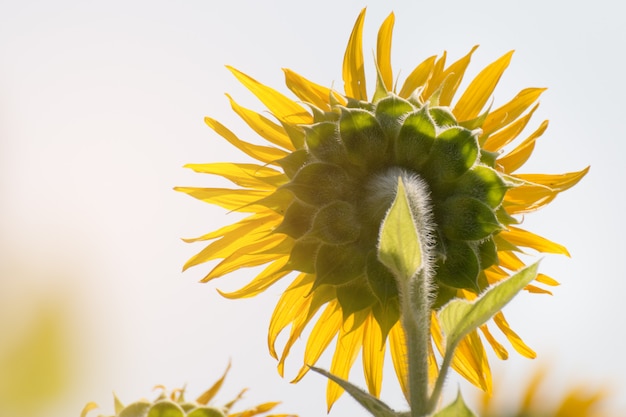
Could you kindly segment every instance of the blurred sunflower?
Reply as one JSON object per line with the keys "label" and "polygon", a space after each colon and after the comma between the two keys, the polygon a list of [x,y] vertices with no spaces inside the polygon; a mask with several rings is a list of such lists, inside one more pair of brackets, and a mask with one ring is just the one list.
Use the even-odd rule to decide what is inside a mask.
{"label": "blurred sunflower", "polygon": [[[149,417],[157,416],[178,417],[252,417],[265,414],[266,417],[298,417],[291,414],[280,414],[270,415],[266,414],[277,406],[280,402],[267,402],[240,412],[233,412],[232,408],[242,397],[247,390],[242,390],[235,399],[221,406],[211,405],[212,401],[221,388],[230,368],[230,363],[223,375],[207,390],[194,401],[185,399],[185,389],[176,389],[168,393],[165,387],[159,385],[154,389],[160,389],[161,393],[154,401],[140,400],[124,406],[118,398],[114,395],[115,415],[109,417]],[[86,417],[93,410],[98,408],[97,404],[90,402],[82,410],[81,417]],[[101,415],[98,417],[106,417]]]}
{"label": "blurred sunflower", "polygon": [[593,390],[582,384],[569,390],[564,397],[551,406],[547,406],[548,401],[537,394],[546,391],[541,389],[541,385],[545,383],[546,368],[539,368],[532,377],[524,393],[518,411],[502,409],[510,404],[499,406],[495,405],[496,399],[486,394],[482,396],[479,415],[483,417],[599,417],[607,415],[603,411],[606,407],[606,401],[609,393],[606,388]]}
{"label": "blurred sunflower", "polygon": [[[376,89],[368,101],[362,51],[363,9],[351,33],[343,61],[344,94],[315,83],[285,68],[286,85],[297,98],[297,102],[230,66],[228,70],[268,108],[273,120],[246,108],[228,96],[232,109],[271,146],[254,144],[242,140],[215,119],[205,118],[208,127],[259,163],[206,163],[185,165],[197,172],[218,175],[238,185],[238,189],[182,187],[175,188],[200,200],[249,215],[242,220],[187,242],[212,241],[185,264],[184,268],[215,260],[221,260],[202,281],[207,282],[241,268],[267,265],[248,285],[234,292],[220,294],[230,299],[255,296],[294,271],[297,275],[278,301],[269,326],[268,342],[271,355],[279,360],[278,369],[282,376],[286,357],[309,323],[317,318],[306,343],[303,366],[294,381],[299,380],[337,338],[330,372],[345,379],[361,350],[366,382],[371,395],[379,396],[387,339],[398,378],[406,395],[405,337],[399,321],[398,295],[394,278],[375,257],[380,222],[393,199],[398,175],[417,175],[428,184],[436,227],[436,290],[432,326],[434,347],[442,352],[442,336],[434,311],[453,297],[474,298],[480,291],[525,266],[518,254],[528,250],[569,255],[566,248],[519,227],[515,217],[538,209],[578,182],[588,170],[557,175],[515,173],[531,155],[536,141],[547,128],[547,120],[506,154],[502,149],[518,138],[538,106],[537,101],[544,88],[525,88],[507,103],[493,110],[487,104],[495,87],[510,61],[511,51],[483,69],[452,105],[453,100],[475,48],[459,60],[446,67],[446,53],[423,60],[409,75],[399,89],[393,77],[390,57],[394,17],[391,13],[379,29],[376,53]],[[452,366],[462,375],[483,390],[491,391],[491,374],[479,332],[472,332],[460,345]],[[499,313],[492,320],[519,353],[527,357],[536,356]],[[507,352],[484,324],[479,330],[501,359],[508,357]],[[344,390],[330,381],[326,395],[329,408]],[[277,336],[289,327],[289,336],[279,355],[276,346]],[[540,274],[536,281],[549,286],[558,285],[553,279]],[[531,284],[526,290],[537,293],[550,292]],[[430,366],[433,376],[438,370],[433,352]]]}

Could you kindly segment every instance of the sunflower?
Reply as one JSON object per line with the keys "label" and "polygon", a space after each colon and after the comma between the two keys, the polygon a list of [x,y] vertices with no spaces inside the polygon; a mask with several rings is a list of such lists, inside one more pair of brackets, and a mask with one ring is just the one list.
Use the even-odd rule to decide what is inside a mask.
{"label": "sunflower", "polygon": [[598,417],[608,415],[601,411],[607,407],[609,391],[606,387],[593,389],[583,384],[578,385],[573,387],[566,392],[565,396],[559,399],[550,406],[546,405],[547,401],[537,393],[547,390],[541,390],[541,386],[545,384],[545,379],[547,375],[547,368],[541,366],[532,376],[526,388],[518,409],[514,411],[510,410],[505,410],[495,405],[495,398],[488,395],[483,395],[480,407],[480,415],[484,417],[558,417]]}
{"label": "sunflower", "polygon": [[[537,100],[545,88],[526,88],[494,111],[487,104],[513,53],[509,52],[482,70],[457,100],[453,100],[475,48],[451,65],[446,65],[446,53],[421,61],[400,86],[394,81],[390,57],[394,16],[392,12],[379,29],[376,52],[376,88],[368,100],[362,50],[363,10],[357,19],[348,42],[343,64],[344,94],[319,85],[288,69],[284,69],[287,87],[298,99],[291,99],[234,68],[226,68],[269,109],[270,118],[240,105],[227,95],[234,112],[269,145],[246,142],[213,118],[204,118],[207,125],[257,163],[205,163],[185,165],[197,172],[218,175],[236,184],[237,189],[177,187],[178,191],[248,216],[235,223],[188,241],[211,242],[185,264],[184,269],[214,260],[220,260],[201,281],[207,282],[240,268],[266,266],[246,287],[221,295],[235,299],[255,296],[283,278],[292,280],[274,309],[268,333],[268,346],[283,376],[285,360],[297,339],[312,324],[304,352],[304,365],[293,381],[299,380],[336,338],[330,373],[346,379],[360,351],[368,391],[378,397],[381,388],[383,362],[387,345],[402,388],[407,394],[406,353],[395,280],[375,256],[380,222],[396,192],[387,186],[400,175],[420,176],[429,188],[434,222],[435,282],[430,373],[437,375],[436,351],[443,352],[443,342],[435,311],[453,297],[472,299],[487,287],[525,266],[519,255],[529,250],[569,255],[565,247],[521,228],[517,217],[542,207],[583,178],[587,170],[557,175],[515,173],[531,155],[536,141],[547,129],[547,120],[522,140],[517,141],[538,106]],[[506,349],[493,335],[486,324],[461,341],[452,366],[469,381],[490,393],[491,376],[483,341],[483,337],[501,359],[509,357]],[[531,358],[536,355],[509,326],[501,312],[492,319],[517,352]],[[344,390],[329,381],[327,400],[329,408]],[[279,334],[288,329],[288,338],[279,354],[276,344]],[[535,281],[548,286],[558,285],[554,279],[540,274]],[[541,286],[530,285],[525,289],[536,294],[550,292]]]}
{"label": "sunflower", "polygon": [[[185,398],[185,389],[176,389],[168,392],[165,387],[160,385],[154,388],[161,390],[160,394],[153,402],[143,399],[124,406],[114,394],[115,415],[109,417],[138,417],[157,416],[180,417],[252,417],[264,414],[267,417],[298,417],[292,414],[279,414],[271,415],[265,414],[277,406],[280,402],[267,402],[240,412],[233,412],[232,408],[242,398],[247,389],[243,390],[232,400],[221,406],[211,405],[212,401],[221,388],[230,368],[230,363],[223,375],[207,390],[194,401],[190,401]],[[86,417],[93,410],[98,408],[97,404],[90,402],[82,410],[81,417]],[[98,417],[106,417],[101,415]]]}

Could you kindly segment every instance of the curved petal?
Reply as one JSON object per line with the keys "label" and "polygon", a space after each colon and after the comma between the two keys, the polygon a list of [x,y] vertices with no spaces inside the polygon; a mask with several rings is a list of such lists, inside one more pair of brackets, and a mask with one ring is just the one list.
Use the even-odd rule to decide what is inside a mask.
{"label": "curved petal", "polygon": [[484,134],[479,138],[483,143],[482,148],[491,152],[498,152],[505,146],[513,141],[523,130],[527,125],[536,110],[540,104],[536,104],[528,113],[491,135]]}
{"label": "curved petal", "polygon": [[512,173],[522,166],[529,158],[533,152],[536,140],[538,138],[544,133],[548,126],[548,122],[546,119],[540,126],[537,130],[536,130],[518,146],[505,156],[498,158],[497,164],[502,167],[505,173]]}
{"label": "curved petal", "polygon": [[233,67],[227,66],[227,67],[243,85],[255,95],[270,111],[277,119],[285,123],[293,125],[304,124],[308,124],[313,122],[313,118],[304,108],[277,91],[260,83],[256,80]]}
{"label": "curved petal", "polygon": [[376,61],[380,75],[387,91],[393,91],[393,75],[391,63],[391,56],[392,34],[395,18],[393,11],[385,20],[381,26],[378,33],[376,55]]}
{"label": "curved petal", "polygon": [[515,350],[522,355],[526,357],[531,359],[536,358],[536,354],[531,348],[527,346],[519,336],[511,329],[502,312],[500,312],[495,315],[493,319],[498,327],[505,335]]}
{"label": "curved petal", "polygon": [[403,98],[407,98],[419,88],[425,86],[429,80],[433,71],[437,56],[431,56],[418,65],[406,79],[400,91],[399,96]]}
{"label": "curved petal", "polygon": [[500,232],[500,235],[512,243],[516,245],[522,246],[534,249],[540,252],[560,254],[571,256],[565,247],[533,233],[525,230],[510,226],[509,225],[508,230],[504,230]]}
{"label": "curved petal", "polygon": [[370,394],[379,398],[382,384],[383,370],[386,344],[383,341],[381,329],[371,312],[367,317],[364,324],[363,345],[363,351],[362,355],[364,372],[367,386]]}
{"label": "curved petal", "polygon": [[477,117],[493,92],[503,73],[509,65],[513,52],[511,51],[483,69],[474,79],[469,85],[454,107],[453,113],[459,121],[469,120]]}
{"label": "curved petal", "polygon": [[175,187],[174,190],[185,193],[193,197],[208,203],[217,205],[230,210],[245,212],[259,212],[259,207],[264,207],[257,203],[263,198],[269,196],[271,192],[264,190],[230,189],[216,188],[181,187]]}
{"label": "curved petal", "polygon": [[[317,84],[290,70],[283,68],[283,72],[285,73],[285,79],[287,87],[300,99],[305,102],[312,104],[325,111],[330,111],[330,98],[333,93],[330,89]],[[343,100],[339,95],[334,95],[336,99]]]}
{"label": "curved petal", "polygon": [[288,153],[279,149],[270,147],[251,144],[241,140],[232,132],[219,122],[216,120],[209,117],[205,117],[204,122],[217,133],[229,142],[242,151],[253,158],[266,163],[275,165],[279,165],[277,161],[288,155]]}
{"label": "curved petal", "polygon": [[406,338],[400,322],[398,321],[392,328],[389,333],[390,350],[393,366],[405,398],[409,398],[408,381],[408,367],[407,358],[408,352],[406,346]]}
{"label": "curved petal", "polygon": [[490,134],[500,129],[514,121],[532,105],[547,88],[527,88],[518,93],[512,100],[499,108],[491,112],[487,117],[482,127],[484,134]]}
{"label": "curved petal", "polygon": [[250,127],[258,134],[269,142],[288,150],[293,151],[295,148],[283,127],[273,122],[260,114],[241,106],[228,94],[226,95],[230,102],[232,108],[246,123]]}
{"label": "curved petal", "polygon": [[366,9],[363,8],[356,21],[351,34],[349,40],[344,57],[342,74],[344,83],[344,89],[347,96],[359,100],[367,100],[367,95],[363,56],[362,47],[362,37],[363,25]]}
{"label": "curved petal", "polygon": [[221,176],[242,187],[263,190],[274,190],[289,180],[284,173],[275,170],[269,167],[253,164],[229,163],[201,163],[197,164],[187,164],[183,167],[189,168],[198,173],[212,174]]}

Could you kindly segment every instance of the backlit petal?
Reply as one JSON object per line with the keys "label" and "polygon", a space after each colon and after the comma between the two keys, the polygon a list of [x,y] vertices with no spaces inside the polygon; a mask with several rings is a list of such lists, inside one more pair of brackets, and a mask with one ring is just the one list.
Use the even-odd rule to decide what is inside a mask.
{"label": "backlit petal", "polygon": [[344,57],[342,74],[344,83],[344,89],[347,96],[353,98],[360,100],[366,100],[367,96],[362,45],[362,35],[364,18],[366,9],[363,8],[356,21],[348,42]]}

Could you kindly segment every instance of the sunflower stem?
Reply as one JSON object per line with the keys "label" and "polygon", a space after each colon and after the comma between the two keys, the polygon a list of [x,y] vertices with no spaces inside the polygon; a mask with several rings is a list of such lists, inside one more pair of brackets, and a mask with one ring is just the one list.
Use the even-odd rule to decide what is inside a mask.
{"label": "sunflower stem", "polygon": [[[403,281],[407,284],[399,292],[410,296],[401,297],[402,323],[407,340],[409,383],[409,397],[411,412],[411,417],[423,417],[429,414],[428,381],[428,347],[430,340],[430,305],[428,301],[428,286],[423,284],[428,283],[427,269],[423,268],[412,281]],[[413,288],[409,288],[412,284]]]}

